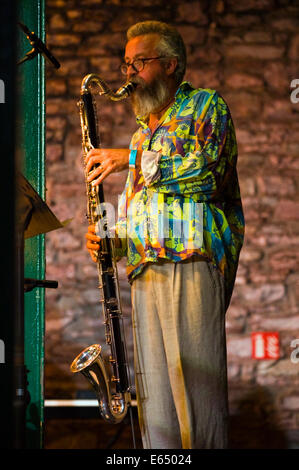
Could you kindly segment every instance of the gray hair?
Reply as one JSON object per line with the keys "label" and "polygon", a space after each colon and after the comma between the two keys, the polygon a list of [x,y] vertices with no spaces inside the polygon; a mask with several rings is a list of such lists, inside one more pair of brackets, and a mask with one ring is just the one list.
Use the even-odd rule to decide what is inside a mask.
{"label": "gray hair", "polygon": [[158,54],[170,58],[177,57],[178,63],[174,75],[177,84],[181,83],[185,73],[186,65],[186,49],[182,38],[178,31],[174,27],[159,21],[146,21],[137,23],[129,28],[127,32],[127,39],[130,40],[138,36],[149,34],[157,34],[161,37],[156,47]]}

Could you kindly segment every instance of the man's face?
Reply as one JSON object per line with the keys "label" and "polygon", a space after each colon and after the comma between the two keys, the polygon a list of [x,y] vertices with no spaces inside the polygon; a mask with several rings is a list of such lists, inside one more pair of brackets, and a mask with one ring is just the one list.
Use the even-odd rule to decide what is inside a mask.
{"label": "man's face", "polygon": [[[132,66],[128,68],[127,79],[138,84],[138,86],[131,96],[133,109],[136,115],[147,115],[158,110],[162,107],[169,98],[169,84],[164,65],[160,60],[157,59],[144,62],[144,69],[137,73]],[[142,58],[154,58],[160,56],[156,49],[159,39],[158,34],[150,34],[139,36],[132,39],[127,43],[125,51],[125,62],[130,65],[135,59]]]}
{"label": "man's face", "polygon": [[[132,61],[138,58],[148,58],[157,57],[160,55],[155,48],[159,41],[159,36],[156,34],[149,34],[147,35],[139,36],[132,39],[127,43],[125,51],[125,63],[132,63]],[[154,60],[145,62],[143,70],[137,74],[132,67],[129,67],[127,77],[129,81],[133,77],[137,76],[143,80],[146,84],[150,84],[157,74],[159,75],[163,69],[160,60]]]}

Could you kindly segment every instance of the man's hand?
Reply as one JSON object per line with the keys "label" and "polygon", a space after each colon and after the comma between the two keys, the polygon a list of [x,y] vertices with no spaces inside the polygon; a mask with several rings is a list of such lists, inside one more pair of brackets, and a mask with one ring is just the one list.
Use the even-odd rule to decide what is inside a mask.
{"label": "man's hand", "polygon": [[[88,182],[92,182],[92,185],[97,185],[101,183],[110,173],[119,172],[128,168],[129,166],[129,157],[130,149],[93,149],[88,152],[85,159],[86,165],[86,171],[90,173],[87,179]],[[94,165],[99,165],[93,171],[92,169]]]}
{"label": "man's hand", "polygon": [[[88,231],[85,235],[86,240],[87,238],[86,246],[93,261],[96,262],[98,261],[97,253],[101,248],[101,241],[102,239],[98,236],[96,235],[95,226],[96,225],[92,224],[88,226]],[[116,248],[121,248],[121,241],[117,236],[112,240]]]}
{"label": "man's hand", "polygon": [[88,230],[88,231],[85,236],[86,240],[87,238],[86,246],[89,252],[91,257],[94,262],[97,262],[97,257],[95,252],[97,252],[100,248],[100,246],[101,238],[96,235],[95,230],[95,225],[89,225]]}

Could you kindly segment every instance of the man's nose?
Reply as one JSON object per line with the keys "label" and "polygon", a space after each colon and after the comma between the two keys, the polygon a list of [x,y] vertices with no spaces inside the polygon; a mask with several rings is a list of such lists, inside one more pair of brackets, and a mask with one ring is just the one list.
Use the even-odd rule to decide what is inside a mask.
{"label": "man's nose", "polygon": [[131,78],[129,77],[134,76],[139,73],[138,72],[134,67],[133,64],[129,64],[127,69],[127,78]]}

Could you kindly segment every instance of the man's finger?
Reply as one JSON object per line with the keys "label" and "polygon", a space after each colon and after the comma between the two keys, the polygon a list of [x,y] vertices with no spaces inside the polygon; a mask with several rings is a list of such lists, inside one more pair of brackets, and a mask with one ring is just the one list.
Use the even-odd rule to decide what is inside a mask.
{"label": "man's finger", "polygon": [[112,172],[112,168],[110,167],[108,167],[102,172],[99,178],[93,180],[91,184],[94,186],[98,185]]}
{"label": "man's finger", "polygon": [[94,148],[90,150],[89,150],[85,157],[85,158],[86,163],[89,159],[98,154],[99,150],[99,149]]}
{"label": "man's finger", "polygon": [[98,260],[97,256],[96,256],[92,250],[89,250],[89,253],[92,259],[92,261],[97,262]]}
{"label": "man's finger", "polygon": [[89,172],[92,168],[92,167],[96,165],[100,165],[101,164],[103,159],[102,158],[100,155],[95,155],[97,156],[91,156],[87,162],[86,165],[86,171]]}
{"label": "man's finger", "polygon": [[100,165],[92,171],[90,173],[87,169],[88,174],[87,179],[88,182],[92,181],[95,177],[99,176],[103,171],[103,167]]}
{"label": "man's finger", "polygon": [[86,244],[87,249],[89,250],[93,250],[95,251],[100,249],[100,245],[95,243],[88,240]]}
{"label": "man's finger", "polygon": [[86,233],[85,236],[85,238],[91,241],[98,242],[102,241],[101,240],[101,238],[96,235],[92,233]]}
{"label": "man's finger", "polygon": [[95,224],[90,224],[88,227],[88,232],[95,233]]}

